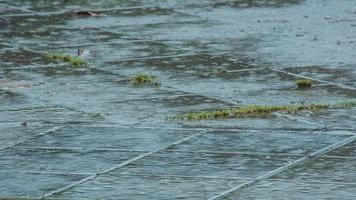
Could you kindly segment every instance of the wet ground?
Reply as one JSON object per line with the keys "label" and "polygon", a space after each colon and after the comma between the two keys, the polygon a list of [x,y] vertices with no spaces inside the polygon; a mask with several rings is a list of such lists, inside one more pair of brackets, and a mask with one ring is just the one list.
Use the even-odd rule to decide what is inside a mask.
{"label": "wet ground", "polygon": [[[275,114],[269,117],[199,121],[170,121],[166,118],[190,111],[253,104],[275,105],[302,102],[333,103],[356,98],[356,2],[352,0],[210,0],[182,1],[174,0],[120,1],[58,0],[54,1],[22,0],[1,0],[0,8],[0,198],[18,197],[56,199],[306,199],[356,199],[356,108],[329,110],[316,113],[304,112],[297,115]],[[83,57],[90,64],[85,69],[74,69],[65,64],[50,62],[43,57],[42,53],[63,53],[75,55],[79,48],[84,50]],[[129,78],[139,72],[153,74],[160,80],[161,86],[134,87]],[[301,90],[296,88],[295,80],[301,77],[313,79],[315,83],[311,89]],[[99,16],[78,16],[74,12],[88,10],[99,12]]]}

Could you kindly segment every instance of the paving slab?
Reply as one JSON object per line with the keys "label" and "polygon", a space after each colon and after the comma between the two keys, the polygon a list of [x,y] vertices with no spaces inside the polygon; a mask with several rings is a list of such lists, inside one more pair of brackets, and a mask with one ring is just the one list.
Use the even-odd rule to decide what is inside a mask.
{"label": "paving slab", "polygon": [[[356,72],[355,67],[354,65],[345,65],[343,66],[336,67],[328,66],[314,66],[294,67],[284,68],[285,71],[309,77],[331,82],[338,84],[342,84],[355,88],[356,84],[355,76]],[[351,91],[347,91],[351,94],[354,94],[355,90]]]}
{"label": "paving slab", "polygon": [[[187,112],[257,104],[270,105],[305,103],[322,103],[331,104],[355,99],[355,34],[355,2],[351,0],[258,0],[136,1],[90,0],[70,1],[2,0],[0,4],[0,161],[0,198],[35,197],[45,196],[50,199],[208,199],[231,188],[267,174],[300,158],[355,134],[355,108],[335,109],[316,112],[303,112],[296,114],[274,113],[270,117],[193,121],[169,120],[169,118]],[[325,155],[319,156],[235,193],[226,198],[257,199],[355,199],[354,185],[355,146],[353,142]],[[65,63],[48,61],[42,54],[64,53],[73,56],[78,56],[78,50],[83,52],[80,57],[89,63],[86,68],[74,68]],[[154,75],[161,82],[160,86],[133,86],[130,77],[141,72]],[[314,79],[313,86],[308,89],[297,89],[295,81],[301,78]]]}
{"label": "paving slab", "polygon": [[0,176],[0,194],[2,198],[10,198],[29,197],[38,198],[42,196],[46,193],[55,189],[72,183],[86,177],[81,175],[64,175],[42,174],[30,174],[15,172],[7,172],[1,171]]}
{"label": "paving slab", "polygon": [[140,153],[130,152],[120,152],[102,151],[98,152],[94,151],[84,151],[60,149],[23,149],[20,147],[10,149],[0,152],[0,157],[2,161],[0,165],[0,168],[3,173],[13,173],[17,172],[22,173],[29,173],[33,172],[40,173],[59,173],[66,174],[75,173],[79,174],[84,173],[95,173],[106,169],[116,164],[132,158],[138,155]]}
{"label": "paving slab", "polygon": [[[338,155],[338,158],[318,158],[296,167],[271,178],[272,179],[267,180],[250,187],[233,193],[225,199],[234,199],[238,198],[249,199],[296,199],[304,196],[308,198],[319,199],[353,199],[356,197],[353,191],[355,184],[356,174],[354,173],[355,169],[355,159],[347,157],[352,155],[352,151],[347,153],[340,149],[329,153],[328,155]],[[349,148],[354,145],[350,144]]]}
{"label": "paving slab", "polygon": [[269,154],[307,154],[332,144],[349,136],[347,135],[329,134],[324,132],[294,131],[265,131],[261,130],[251,131],[243,131],[245,130],[227,132],[229,131],[221,131],[211,132],[203,134],[201,137],[190,140],[185,143],[175,147],[170,148],[170,150],[177,150],[179,149],[184,151],[195,152],[205,151],[210,152],[224,152],[234,154],[245,154],[243,153],[252,154],[256,153],[261,155],[270,156]]}
{"label": "paving slab", "polygon": [[45,135],[35,140],[24,143],[23,145],[27,147],[37,147],[60,148],[70,148],[87,150],[96,149],[121,149],[132,150],[151,151],[163,146],[171,143],[193,134],[195,132],[182,130],[150,129],[138,129],[107,127],[82,127],[74,126],[72,127],[66,127],[51,134]]}
{"label": "paving slab", "polygon": [[355,185],[353,184],[351,185],[342,183],[338,183],[312,182],[310,183],[305,180],[301,182],[295,181],[284,180],[280,181],[270,180],[272,181],[263,181],[257,186],[237,194],[233,194],[230,196],[223,199],[229,200],[236,199],[254,199],[258,200],[267,199],[297,199],[301,198],[322,199],[337,199],[350,200],[355,199],[354,189]]}
{"label": "paving slab", "polygon": [[[145,159],[136,162],[124,169],[123,170],[132,173],[137,173],[161,175],[199,176],[216,176],[226,178],[232,177],[241,178],[252,178],[279,167],[296,158],[292,156],[271,157],[251,155],[238,155],[224,154],[202,153],[171,152],[164,152],[155,154]],[[122,170],[117,170],[111,173],[116,173]]]}
{"label": "paving slab", "polygon": [[53,126],[40,124],[32,124],[32,123],[27,126],[27,122],[26,124],[26,128],[22,121],[22,123],[16,122],[1,122],[0,125],[0,133],[1,131],[0,140],[0,149],[12,146],[20,142],[30,139],[34,137],[34,135],[45,132],[52,128],[53,128]]}
{"label": "paving slab", "polygon": [[356,142],[352,142],[354,143],[351,143],[340,148],[336,151],[330,152],[329,155],[336,156],[340,156],[351,157],[351,158],[355,157],[356,153]]}
{"label": "paving slab", "polygon": [[129,198],[138,199],[145,199],[149,198],[156,199],[167,199],[167,195],[171,199],[205,199],[215,194],[220,190],[225,189],[234,184],[242,182],[238,180],[210,179],[194,178],[165,177],[155,176],[139,176],[127,174],[116,174],[118,175],[103,176],[83,184],[73,190],[65,192],[61,194],[55,195],[49,199],[52,199],[110,199],[125,199]]}

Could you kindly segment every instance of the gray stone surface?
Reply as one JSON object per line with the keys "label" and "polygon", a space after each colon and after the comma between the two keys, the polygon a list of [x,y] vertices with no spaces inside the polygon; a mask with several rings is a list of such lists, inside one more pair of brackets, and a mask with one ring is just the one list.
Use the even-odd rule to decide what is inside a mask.
{"label": "gray stone surface", "polygon": [[[228,199],[355,199],[355,142],[341,146],[335,150],[284,170],[274,176],[258,179],[276,169],[288,165],[297,159],[346,139],[355,133],[355,108],[326,110],[315,113],[303,112],[293,115],[278,113],[266,117],[199,121],[172,121],[167,118],[191,111],[254,104],[272,105],[298,103],[335,103],[356,98],[355,53],[356,2],[352,0],[231,0],[162,1],[158,0],[136,1],[90,0],[72,1],[0,0],[0,198],[43,197],[53,199],[208,199],[252,180],[259,180],[245,188],[226,194]],[[82,57],[88,62],[87,68],[73,68],[64,63],[47,61],[42,54],[53,53],[77,54],[78,49],[83,49]],[[156,76],[162,85],[138,87],[132,85],[130,77],[140,71]],[[311,89],[297,89],[294,82],[301,76],[314,79]],[[98,11],[100,16],[77,16],[76,11]]]}

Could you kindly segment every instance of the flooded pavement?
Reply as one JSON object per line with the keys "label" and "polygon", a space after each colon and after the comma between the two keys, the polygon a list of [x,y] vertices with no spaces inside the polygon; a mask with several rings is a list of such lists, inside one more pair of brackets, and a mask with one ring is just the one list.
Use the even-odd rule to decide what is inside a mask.
{"label": "flooded pavement", "polygon": [[[0,199],[12,198],[81,199],[336,199],[355,199],[356,108],[344,108],[294,114],[278,113],[269,116],[234,119],[218,119],[195,121],[173,120],[168,118],[187,112],[251,105],[285,105],[299,103],[315,103],[332,104],[356,98],[356,2],[352,0],[214,0],[179,1],[175,0],[119,1],[58,0],[54,1],[20,0],[1,0],[0,8]],[[67,63],[47,59],[44,55],[62,53],[76,57],[78,51],[86,67],[74,67]],[[134,86],[130,77],[141,72],[155,76],[161,85]],[[296,87],[295,80],[305,78],[313,81],[312,88],[302,89]]]}

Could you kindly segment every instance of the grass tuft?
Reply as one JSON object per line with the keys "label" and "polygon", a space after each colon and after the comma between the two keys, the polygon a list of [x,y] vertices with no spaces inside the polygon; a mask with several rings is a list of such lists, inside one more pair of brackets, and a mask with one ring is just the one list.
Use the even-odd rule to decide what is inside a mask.
{"label": "grass tuft", "polygon": [[67,63],[71,66],[77,68],[85,67],[87,66],[87,62],[81,58],[77,56],[72,56],[65,54],[46,54],[44,55],[48,60],[53,61],[58,61]]}
{"label": "grass tuft", "polygon": [[334,109],[345,108],[356,107],[356,100],[347,101],[334,104],[318,104],[314,103],[310,104],[301,104],[279,105],[250,105],[241,107],[222,109],[201,111],[195,112],[191,112],[175,116],[171,120],[200,120],[219,119],[234,118],[257,117],[262,117],[270,115],[275,112],[282,112],[290,114],[298,113],[304,111],[308,111],[315,112],[328,109]]}
{"label": "grass tuft", "polygon": [[134,86],[140,86],[147,85],[156,86],[160,85],[160,84],[155,76],[147,74],[141,73],[139,73],[131,77],[131,81]]}
{"label": "grass tuft", "polygon": [[313,82],[311,80],[305,79],[299,79],[295,81],[296,84],[298,88],[304,88],[304,89],[306,88],[310,88],[312,86]]}
{"label": "grass tuft", "polygon": [[225,69],[220,69],[216,71],[216,74],[219,75],[225,75],[229,72]]}

